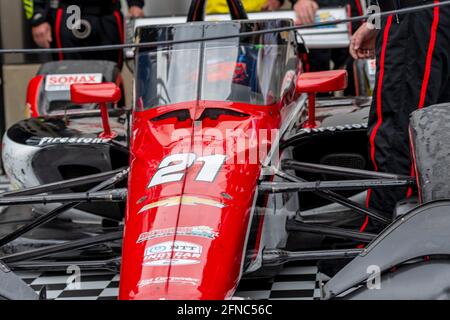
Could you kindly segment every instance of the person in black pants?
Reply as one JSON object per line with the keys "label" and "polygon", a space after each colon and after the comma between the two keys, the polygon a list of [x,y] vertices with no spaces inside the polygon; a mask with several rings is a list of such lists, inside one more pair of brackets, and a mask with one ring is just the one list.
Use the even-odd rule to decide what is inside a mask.
{"label": "person in black pants", "polygon": [[[381,19],[381,30],[370,28],[366,22],[355,33],[350,46],[350,53],[356,59],[364,59],[376,56],[377,62],[376,85],[369,120],[369,144],[370,156],[376,171],[408,175],[414,175],[411,156],[408,131],[410,114],[414,111],[431,105],[450,101],[450,8],[446,6],[428,9],[399,16],[390,15]],[[398,201],[411,196],[413,190],[405,188],[370,189],[367,200],[367,206],[381,211],[390,217]],[[427,3],[437,3],[441,0],[428,1],[418,0],[391,0],[378,0],[381,11],[385,11],[414,6]],[[369,226],[376,226],[371,220]]]}
{"label": "person in black pants", "polygon": [[[58,48],[121,44],[124,40],[124,22],[119,0],[61,0],[57,1],[47,0],[24,0],[25,12],[31,24],[33,38],[36,44],[43,48]],[[122,50],[106,51],[71,53],[59,53],[57,57],[61,60],[66,59],[78,60],[82,59],[115,61],[121,68],[123,61]],[[129,12],[130,17],[137,18],[143,16],[144,0],[128,0]]]}

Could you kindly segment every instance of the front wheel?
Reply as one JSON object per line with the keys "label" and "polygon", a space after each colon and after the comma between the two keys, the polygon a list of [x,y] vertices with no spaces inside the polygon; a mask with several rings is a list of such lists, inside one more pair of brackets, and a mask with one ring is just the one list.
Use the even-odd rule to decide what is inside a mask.
{"label": "front wheel", "polygon": [[450,199],[450,102],[444,104],[434,105],[414,112],[411,116],[410,125],[411,149],[415,166],[419,193],[419,197],[422,203],[426,203],[431,201],[445,199]]}

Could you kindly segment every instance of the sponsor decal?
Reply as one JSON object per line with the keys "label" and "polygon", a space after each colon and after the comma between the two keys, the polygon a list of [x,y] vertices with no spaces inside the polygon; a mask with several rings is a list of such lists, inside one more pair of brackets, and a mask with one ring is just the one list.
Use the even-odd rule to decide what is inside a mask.
{"label": "sponsor decal", "polygon": [[364,124],[351,124],[333,127],[329,127],[311,128],[304,128],[299,131],[301,133],[305,133],[309,134],[309,133],[330,132],[341,131],[357,129],[365,129],[369,128],[367,123],[362,123]]}
{"label": "sponsor decal", "polygon": [[94,138],[83,138],[71,137],[73,138],[67,137],[43,137],[45,138],[41,138],[38,144],[39,146],[53,144],[105,144],[109,143],[112,139]]}
{"label": "sponsor decal", "polygon": [[201,170],[195,179],[196,181],[213,183],[224,164],[226,159],[226,155],[214,155],[199,157],[193,153],[182,153],[180,154],[174,154],[167,157],[162,160],[157,171],[150,182],[147,189],[160,185],[173,182],[178,182],[182,180],[185,174],[185,170],[193,166],[195,162],[203,164]]}
{"label": "sponsor decal", "polygon": [[159,267],[172,265],[170,266],[182,266],[200,264],[200,254],[186,253],[174,253],[173,255],[170,253],[162,253],[160,254],[151,254],[146,256],[143,265],[146,266],[152,266]]}
{"label": "sponsor decal", "polygon": [[142,288],[143,287],[150,285],[168,283],[166,282],[172,283],[187,284],[198,285],[199,281],[200,280],[192,278],[186,277],[155,277],[157,278],[153,278],[142,280],[138,283],[138,286]]}
{"label": "sponsor decal", "polygon": [[49,75],[46,77],[45,90],[48,91],[70,91],[70,86],[73,84],[89,84],[102,83],[103,77],[99,72],[94,74],[69,74]]}
{"label": "sponsor decal", "polygon": [[196,226],[192,227],[171,228],[156,230],[149,232],[145,232],[140,235],[136,243],[140,243],[157,238],[165,237],[169,237],[177,235],[178,236],[188,236],[204,238],[210,239],[214,239],[218,237],[218,232],[216,232],[211,228],[207,226]]}
{"label": "sponsor decal", "polygon": [[225,207],[226,205],[220,202],[214,200],[193,196],[176,196],[152,203],[145,206],[137,213],[139,214],[152,209],[162,207],[170,207],[182,205],[196,206],[197,205],[204,205],[214,207],[221,209]]}
{"label": "sponsor decal", "polygon": [[193,243],[182,241],[176,241],[172,242],[168,241],[170,242],[159,243],[161,244],[154,245],[146,249],[146,254],[159,253],[177,252],[186,253],[194,253],[201,254],[202,250],[201,246]]}
{"label": "sponsor decal", "polygon": [[147,248],[145,251],[143,266],[166,266],[170,265],[174,266],[191,265],[200,263],[201,254],[203,249],[201,245],[183,241],[170,241],[168,242],[160,243]]}

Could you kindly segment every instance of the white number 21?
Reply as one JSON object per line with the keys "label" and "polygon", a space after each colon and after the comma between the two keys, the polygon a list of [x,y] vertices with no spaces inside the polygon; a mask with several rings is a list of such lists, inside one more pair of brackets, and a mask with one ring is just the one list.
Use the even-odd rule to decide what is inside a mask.
{"label": "white number 21", "polygon": [[166,157],[160,164],[156,173],[148,186],[148,188],[167,183],[181,181],[185,174],[186,169],[194,165],[195,162],[203,162],[204,164],[201,170],[197,176],[195,181],[213,182],[225,162],[226,156],[222,155],[214,155],[197,158],[197,155],[192,153],[186,153],[182,154],[176,154]]}

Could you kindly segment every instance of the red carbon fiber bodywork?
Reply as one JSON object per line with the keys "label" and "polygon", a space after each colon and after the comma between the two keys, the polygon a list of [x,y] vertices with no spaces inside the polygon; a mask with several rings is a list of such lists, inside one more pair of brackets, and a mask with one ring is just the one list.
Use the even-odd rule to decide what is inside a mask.
{"label": "red carbon fiber bodywork", "polygon": [[[253,212],[253,204],[261,168],[260,161],[251,157],[250,146],[270,150],[270,137],[261,137],[260,132],[268,132],[281,126],[280,106],[258,106],[239,103],[201,101],[160,107],[134,113],[131,154],[131,168],[124,240],[120,292],[120,299],[224,299],[231,298],[239,282],[249,225]],[[223,152],[228,158],[215,176],[213,182],[198,181],[199,173],[205,165],[202,161],[197,161],[182,172],[182,178],[178,181],[165,183],[148,188],[149,184],[156,174],[163,159],[174,154],[194,153],[197,157],[210,154]],[[219,112],[217,117],[200,117],[208,109],[212,109],[233,112]],[[246,148],[239,147],[239,138],[229,138],[233,133],[245,136]],[[189,119],[176,118],[176,111],[189,111]],[[199,227],[207,231],[201,236],[192,231]],[[248,154],[239,161],[239,155]],[[232,164],[230,158],[236,156]]]}
{"label": "red carbon fiber bodywork", "polygon": [[29,109],[31,118],[32,117],[39,117],[39,106],[38,108],[39,101],[39,97],[41,93],[41,86],[42,88],[44,82],[45,76],[41,75],[39,75],[30,80],[30,81],[28,85],[27,92],[27,106]]}

